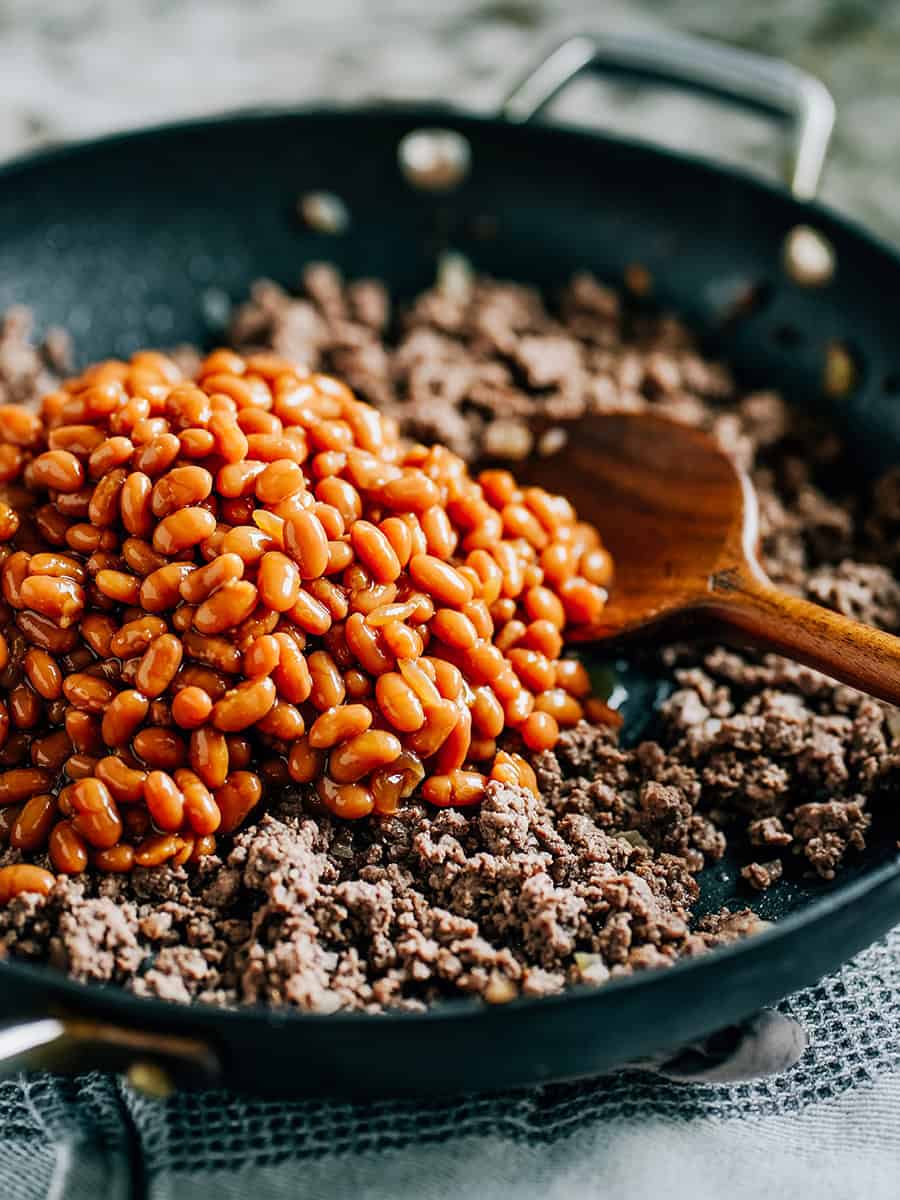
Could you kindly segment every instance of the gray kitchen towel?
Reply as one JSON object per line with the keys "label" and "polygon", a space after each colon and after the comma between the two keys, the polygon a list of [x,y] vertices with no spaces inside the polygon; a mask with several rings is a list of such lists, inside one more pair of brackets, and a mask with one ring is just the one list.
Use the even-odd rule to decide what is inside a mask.
{"label": "gray kitchen towel", "polygon": [[501,1197],[515,1188],[518,1200],[542,1197],[680,1197],[794,1197],[814,1190],[818,1200],[829,1197],[895,1200],[900,1186],[900,927],[829,978],[784,1002],[781,1010],[804,1025],[810,1045],[796,1066],[781,1075],[735,1086],[679,1084],[636,1070],[586,1082],[504,1094],[435,1101],[386,1101],[354,1104],[331,1101],[264,1102],[221,1092],[177,1094],[162,1102],[137,1094],[116,1078],[92,1075],[70,1080],[44,1075],[0,1084],[0,1197],[4,1200],[122,1200],[132,1196],[160,1200],[227,1200],[252,1194],[253,1200],[442,1199],[452,1196]]}

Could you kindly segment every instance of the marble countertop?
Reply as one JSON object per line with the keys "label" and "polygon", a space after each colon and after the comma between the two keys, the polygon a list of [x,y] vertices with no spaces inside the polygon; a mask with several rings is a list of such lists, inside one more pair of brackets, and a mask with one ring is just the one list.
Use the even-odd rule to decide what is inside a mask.
{"label": "marble countertop", "polygon": [[[723,38],[746,47],[785,56],[826,80],[838,102],[838,129],[822,192],[827,200],[883,234],[900,241],[900,7],[894,0],[723,0],[499,0],[256,0],[6,0],[0,0],[0,158],[43,145],[185,116],[262,103],[290,104],[325,98],[347,103],[373,97],[446,99],[486,111],[494,105],[508,83],[545,49],[570,32],[672,28]],[[773,132],[763,121],[735,116],[714,106],[656,90],[586,81],[567,94],[558,109],[566,118],[610,126],[772,169],[776,156]]]}

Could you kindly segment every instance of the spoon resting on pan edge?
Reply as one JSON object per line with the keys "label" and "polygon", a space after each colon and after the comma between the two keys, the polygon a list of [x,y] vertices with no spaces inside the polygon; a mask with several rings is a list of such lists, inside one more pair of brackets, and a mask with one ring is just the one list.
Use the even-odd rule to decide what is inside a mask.
{"label": "spoon resting on pan edge", "polygon": [[594,522],[614,559],[615,573],[608,604],[596,625],[571,632],[570,640],[582,643],[617,637],[682,613],[711,618],[741,633],[746,642],[791,657],[882,700],[900,704],[900,639],[780,590],[769,579],[756,559],[759,536],[757,499],[750,480],[709,435],[656,414],[595,414],[579,423],[565,454],[529,462],[522,473],[526,480],[567,496],[584,519]]}

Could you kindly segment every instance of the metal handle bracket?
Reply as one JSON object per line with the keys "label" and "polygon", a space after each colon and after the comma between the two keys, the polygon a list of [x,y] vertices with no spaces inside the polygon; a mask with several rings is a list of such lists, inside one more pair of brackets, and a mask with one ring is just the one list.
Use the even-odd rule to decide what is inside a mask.
{"label": "metal handle bracket", "polygon": [[193,1088],[213,1086],[221,1080],[222,1065],[215,1050],[205,1042],[190,1036],[127,1028],[97,1019],[65,1015],[51,1015],[30,1020],[14,1021],[0,1025],[0,1079],[22,1071],[49,1070],[72,1074],[95,1069],[124,1073],[130,1082],[151,1094],[162,1095],[175,1087]]}
{"label": "metal handle bracket", "polygon": [[810,200],[816,195],[836,116],[832,95],[820,80],[789,63],[695,37],[678,35],[638,36],[613,34],[600,36],[580,35],[569,38],[533,67],[508,93],[501,110],[508,120],[524,124],[537,116],[555,96],[586,69],[677,85],[686,89],[707,94],[786,122],[790,131],[790,150],[785,180],[797,200]]}

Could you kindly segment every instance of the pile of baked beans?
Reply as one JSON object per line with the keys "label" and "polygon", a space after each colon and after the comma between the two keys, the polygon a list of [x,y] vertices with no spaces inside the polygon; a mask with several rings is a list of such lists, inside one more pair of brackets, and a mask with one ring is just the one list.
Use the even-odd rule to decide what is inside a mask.
{"label": "pile of baked beans", "polygon": [[[392,813],[416,789],[434,805],[471,805],[480,799],[490,778],[535,788],[534,774],[518,749],[544,750],[585,714],[603,718],[580,663],[561,657],[565,627],[592,623],[604,606],[612,564],[594,528],[578,520],[566,499],[519,485],[506,470],[485,470],[475,479],[454,453],[401,440],[395,422],[355,399],[343,384],[268,353],[243,357],[218,349],[189,381],[170,358],[150,351],[96,365],[44,398],[39,415],[11,405],[0,408],[0,549],[3,597],[0,626],[0,837],[29,858],[47,853],[56,872],[109,871],[189,862],[214,851],[218,834],[232,834],[272,789],[303,783],[312,802],[345,819]],[[0,870],[0,900],[24,888],[48,890],[53,874],[26,862]]]}

